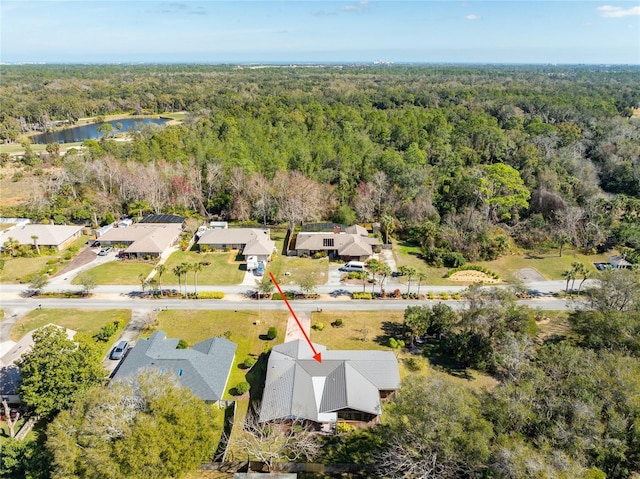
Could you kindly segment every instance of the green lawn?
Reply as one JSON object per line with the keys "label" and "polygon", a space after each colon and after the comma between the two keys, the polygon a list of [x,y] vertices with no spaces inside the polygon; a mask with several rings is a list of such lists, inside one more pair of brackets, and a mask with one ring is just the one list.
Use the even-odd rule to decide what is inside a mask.
{"label": "green lawn", "polygon": [[551,250],[543,253],[537,252],[531,252],[520,255],[510,255],[499,258],[493,261],[479,262],[475,263],[482,265],[499,274],[501,278],[507,281],[513,280],[513,274],[517,271],[524,268],[534,268],[548,280],[560,280],[564,271],[571,269],[571,263],[576,262],[580,262],[586,265],[593,274],[597,271],[592,262],[608,262],[610,255],[615,254],[612,252],[596,255],[585,255],[573,250],[565,250],[560,258],[557,250]]}
{"label": "green lawn", "polygon": [[[140,285],[139,275],[143,274],[145,278],[152,270],[154,265],[146,263],[137,263],[117,260],[100,265],[88,270],[85,274],[92,275],[95,279],[97,284],[116,285]],[[80,285],[80,277],[76,277],[72,280],[72,284]]]}
{"label": "green lawn", "polygon": [[[229,340],[238,345],[235,360],[228,383],[228,389],[233,388],[238,382],[245,381],[245,375],[247,371],[238,367],[249,355],[256,359],[264,352],[268,351],[273,346],[281,343],[285,337],[288,312],[282,311],[202,311],[169,311],[160,312],[152,330],[161,330],[167,333],[167,337],[184,339],[191,346],[198,342],[214,336],[224,336],[226,332],[230,332]],[[270,326],[275,326],[278,330],[278,337],[272,341],[261,339],[260,335],[266,335],[267,331]],[[224,400],[233,398],[227,390]],[[143,336],[149,336],[153,331],[148,329]]]}
{"label": "green lawn", "polygon": [[272,272],[278,279],[279,283],[284,286],[292,284],[298,284],[309,275],[313,275],[318,286],[326,283],[328,278],[328,269],[329,263],[328,258],[317,259],[293,257],[287,257],[279,255],[266,268],[267,273]]}
{"label": "green lawn", "polygon": [[[9,257],[5,257],[1,258],[5,261],[4,267],[0,273],[0,282],[5,283],[14,283],[21,282],[22,278],[42,271],[49,266],[45,263],[50,260],[57,260],[58,256],[43,255],[43,256],[34,257],[30,258],[20,257],[13,258]],[[61,267],[61,263],[56,263],[56,265],[51,265],[59,268]]]}
{"label": "green lawn", "polygon": [[101,327],[112,321],[121,320],[121,329],[131,320],[131,311],[127,309],[99,310],[55,309],[37,309],[32,311],[20,319],[12,328],[10,332],[10,338],[14,341],[18,341],[29,332],[47,324],[51,323],[80,332],[92,335],[99,331]]}
{"label": "green lawn", "polygon": [[[182,263],[197,263],[210,262],[210,266],[203,266],[197,277],[199,285],[230,285],[241,284],[246,270],[244,262],[238,259],[238,251],[201,253],[190,251],[177,251],[170,256],[164,265],[168,268],[162,276],[162,285],[178,285],[178,278],[174,275],[172,271],[174,267]],[[188,272],[187,283],[190,292],[194,285],[194,271]],[[158,278],[157,273],[155,278]]]}
{"label": "green lawn", "polygon": [[[85,247],[89,236],[81,236],[72,243],[68,249],[52,254],[43,254],[39,256],[29,257],[17,257],[3,256],[2,258],[5,262],[4,267],[0,272],[0,283],[14,283],[24,281],[24,278],[39,272],[45,272],[50,270],[52,275],[63,268]],[[73,248],[77,250],[74,252],[69,250]],[[53,262],[53,264],[47,264],[47,262]]]}
{"label": "green lawn", "polygon": [[[402,266],[413,268],[417,271],[426,274],[426,279],[421,283],[427,285],[455,285],[459,283],[443,278],[448,268],[436,268],[428,266],[418,255],[420,251],[419,246],[406,243],[401,241],[393,240],[393,248],[394,256],[398,269]],[[406,278],[400,277],[400,282],[406,282]]]}
{"label": "green lawn", "polygon": [[[514,280],[514,273],[521,269],[528,268],[534,268],[548,280],[555,280],[562,279],[562,273],[571,268],[571,262],[581,262],[587,266],[592,273],[597,272],[592,262],[608,262],[609,256],[615,252],[596,255],[584,255],[574,250],[566,249],[560,258],[556,249],[543,252],[526,252],[522,254],[504,256],[492,261],[478,261],[472,263],[484,266],[499,275],[501,279],[508,282]],[[456,285],[465,284],[442,278],[449,268],[436,268],[430,267],[418,256],[420,249],[417,245],[408,244],[404,242],[394,240],[394,255],[398,267],[403,266],[411,267],[426,274],[428,278],[423,281],[423,285]]]}

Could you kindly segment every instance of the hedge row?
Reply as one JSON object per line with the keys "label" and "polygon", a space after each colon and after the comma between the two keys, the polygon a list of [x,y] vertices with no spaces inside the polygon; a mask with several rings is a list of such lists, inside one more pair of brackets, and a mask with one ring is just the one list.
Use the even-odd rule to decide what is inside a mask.
{"label": "hedge row", "polygon": [[352,299],[357,300],[371,300],[372,298],[372,293],[368,292],[356,292],[352,293]]}
{"label": "hedge row", "polygon": [[224,292],[216,291],[206,291],[204,292],[199,292],[198,294],[198,298],[201,299],[223,299],[224,297]]}

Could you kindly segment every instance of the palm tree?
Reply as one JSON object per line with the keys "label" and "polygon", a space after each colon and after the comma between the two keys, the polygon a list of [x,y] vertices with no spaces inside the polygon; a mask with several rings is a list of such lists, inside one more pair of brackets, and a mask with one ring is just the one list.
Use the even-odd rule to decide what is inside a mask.
{"label": "palm tree", "polygon": [[161,285],[161,281],[163,273],[166,272],[166,265],[162,264],[158,264],[155,268],[155,269],[158,274],[158,289],[162,290]]}
{"label": "palm tree", "polygon": [[578,274],[581,274],[584,269],[585,269],[585,265],[583,263],[579,262],[572,262],[571,267],[572,265],[572,269],[574,272],[574,276],[572,279],[572,283],[571,287],[572,291],[574,290],[575,280]]}
{"label": "palm tree", "polygon": [[191,264],[186,262],[184,262],[179,265],[182,267],[182,273],[184,274],[185,280],[184,278],[185,290],[185,296],[187,293],[187,276],[189,271],[191,271]]}
{"label": "palm tree", "polygon": [[391,268],[386,264],[382,263],[381,266],[378,271],[378,275],[381,277],[380,284],[380,291],[382,295],[383,287],[384,283],[387,277],[392,274]]}
{"label": "palm tree", "polygon": [[566,292],[568,295],[569,286],[569,282],[573,279],[575,282],[576,273],[574,269],[570,269],[572,270],[567,270],[562,273],[562,277],[566,279],[567,283],[566,284],[565,294]]}
{"label": "palm tree", "polygon": [[418,297],[420,294],[420,290],[421,282],[425,280],[427,277],[426,273],[422,271],[419,271],[416,273],[416,277],[418,281],[417,290]]}
{"label": "palm tree", "polygon": [[12,255],[10,256],[15,256],[15,252],[19,245],[19,241],[11,237],[8,237],[7,242],[6,240],[3,244],[4,249],[8,251]]}
{"label": "palm tree", "polygon": [[172,270],[173,274],[178,278],[179,286],[179,290],[180,294],[182,294],[181,283],[182,273],[183,275],[184,271],[182,264],[178,265],[176,265]]}
{"label": "palm tree", "polygon": [[367,263],[367,267],[373,278],[372,287],[372,294],[374,293],[376,280],[375,278],[377,273],[379,272],[383,264],[378,260],[376,259],[372,259]]}
{"label": "palm tree", "polygon": [[34,244],[34,246],[38,255],[40,255],[40,252],[39,247],[37,241],[39,237],[36,235],[31,235],[31,239],[33,240]]}
{"label": "palm tree", "polygon": [[203,267],[203,263],[195,263],[191,264],[191,269],[194,273],[194,291],[197,299],[197,276],[198,272],[202,271]]}

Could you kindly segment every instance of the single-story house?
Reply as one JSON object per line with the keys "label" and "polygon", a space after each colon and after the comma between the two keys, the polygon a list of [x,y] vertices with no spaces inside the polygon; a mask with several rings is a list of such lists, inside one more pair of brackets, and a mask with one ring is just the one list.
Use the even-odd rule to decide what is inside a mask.
{"label": "single-story house", "polygon": [[237,345],[225,338],[219,337],[214,337],[198,343],[188,349],[177,349],[179,338],[166,338],[166,333],[162,331],[157,331],[148,338],[139,340],[122,361],[114,375],[114,379],[135,375],[140,369],[149,368],[176,375],[181,385],[189,388],[197,396],[206,401],[215,402],[221,399],[226,389],[227,383],[234,360]]}
{"label": "single-story house", "polygon": [[178,243],[182,232],[182,224],[176,223],[170,223],[166,224],[158,223],[137,223],[125,228],[113,228],[102,235],[99,239],[101,246],[121,247],[125,248],[123,252],[127,256],[143,257],[147,256],[154,257],[159,257],[170,247]]}
{"label": "single-story house", "polygon": [[306,341],[296,340],[276,346],[272,349],[268,362],[266,379],[260,413],[260,422],[293,419],[301,419],[321,424],[332,424],[338,422],[351,422],[363,424],[376,424],[383,409],[380,401],[389,397],[400,388],[400,378],[397,358],[391,351],[363,350],[329,350],[324,346],[314,344],[315,350],[322,353],[322,361],[318,362],[313,358],[314,353]]}
{"label": "single-story house", "polygon": [[270,239],[270,233],[269,229],[246,228],[222,228],[208,230],[201,235],[198,241],[199,248],[206,246],[212,249],[223,249],[228,248],[241,250],[242,254],[245,258],[249,256],[257,256],[259,261],[268,262],[272,254],[276,249],[275,242]]}
{"label": "single-story house", "polygon": [[325,252],[329,257],[334,258],[338,257],[346,261],[354,260],[359,261],[364,261],[370,258],[374,252],[380,245],[378,238],[373,237],[369,237],[366,229],[358,225],[348,227],[343,233],[339,227],[335,227],[333,232],[298,232],[294,248],[297,256],[307,255],[311,256],[319,252]]}
{"label": "single-story house", "polygon": [[[7,398],[7,402],[11,404],[20,404],[20,398],[17,393],[17,389],[21,382],[21,378],[19,368],[15,364],[23,355],[31,350],[34,344],[33,337],[34,330],[28,333],[7,351],[0,359],[0,394],[3,398]],[[65,330],[68,339],[73,340],[77,331],[56,326]],[[43,327],[51,326],[53,324],[49,324]]]}
{"label": "single-story house", "polygon": [[10,237],[23,245],[34,245],[50,247],[62,250],[71,245],[73,241],[82,235],[83,227],[71,225],[56,225],[26,223],[7,230],[1,235],[2,243],[6,242]]}
{"label": "single-story house", "polygon": [[609,257],[609,263],[613,269],[628,269],[632,267],[632,264],[629,262],[623,257],[618,255],[614,255]]}

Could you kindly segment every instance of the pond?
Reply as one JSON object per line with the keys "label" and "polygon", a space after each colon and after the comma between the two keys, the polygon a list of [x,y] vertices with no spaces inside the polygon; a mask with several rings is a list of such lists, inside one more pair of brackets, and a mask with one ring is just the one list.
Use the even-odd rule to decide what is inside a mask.
{"label": "pond", "polygon": [[[100,123],[96,123],[55,131],[38,134],[31,137],[32,144],[41,144],[80,142],[89,139],[96,139],[100,138],[104,135],[98,131],[100,127],[106,123],[112,124],[113,129],[113,133],[125,132],[131,130],[137,131],[144,125],[150,124],[163,125],[170,120],[166,119],[142,118],[133,119],[129,118]],[[121,125],[121,131],[116,127]]]}

